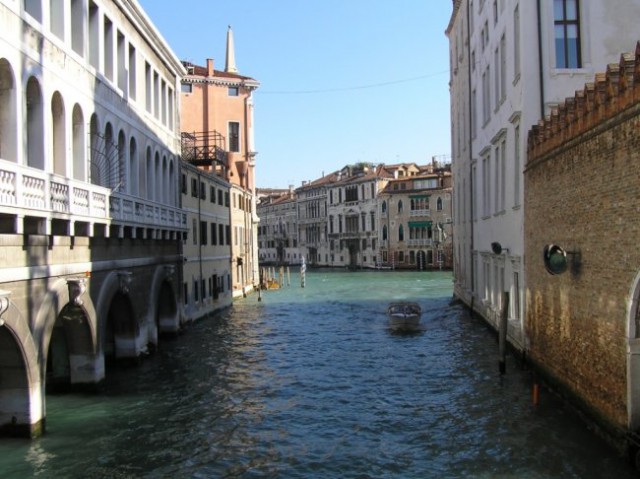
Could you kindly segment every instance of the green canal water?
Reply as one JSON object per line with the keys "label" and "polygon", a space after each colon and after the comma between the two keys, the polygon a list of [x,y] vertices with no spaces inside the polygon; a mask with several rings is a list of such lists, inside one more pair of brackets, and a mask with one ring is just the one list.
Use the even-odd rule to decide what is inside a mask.
{"label": "green canal water", "polygon": [[[34,441],[0,439],[0,478],[432,478],[633,478],[635,472],[551,394],[542,390],[539,406],[531,405],[531,376],[508,357],[506,376],[499,376],[496,335],[458,305],[449,304],[453,294],[450,272],[375,272],[309,271],[302,289],[298,273],[292,273],[290,286],[241,299],[229,311],[193,324],[177,339],[162,341],[158,351],[135,368],[108,370],[103,393],[47,395],[47,434]],[[410,335],[394,335],[387,329],[386,303],[398,299],[417,300],[423,308],[423,331]]]}

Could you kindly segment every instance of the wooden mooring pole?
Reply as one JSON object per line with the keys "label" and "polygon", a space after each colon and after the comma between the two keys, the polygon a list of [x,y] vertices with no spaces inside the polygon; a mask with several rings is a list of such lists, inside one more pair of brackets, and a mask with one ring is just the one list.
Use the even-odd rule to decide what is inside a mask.
{"label": "wooden mooring pole", "polygon": [[499,371],[501,375],[504,375],[506,371],[506,345],[507,333],[508,319],[509,297],[509,291],[503,292],[501,313],[499,326],[498,330],[499,334]]}

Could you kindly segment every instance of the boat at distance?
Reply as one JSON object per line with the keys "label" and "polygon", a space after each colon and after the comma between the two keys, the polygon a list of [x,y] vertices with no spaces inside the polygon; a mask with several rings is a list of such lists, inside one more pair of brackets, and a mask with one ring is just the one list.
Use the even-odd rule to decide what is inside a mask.
{"label": "boat at distance", "polygon": [[390,303],[387,310],[387,314],[389,319],[389,326],[392,331],[407,332],[416,331],[420,329],[420,324],[422,312],[421,308],[417,302],[399,301]]}

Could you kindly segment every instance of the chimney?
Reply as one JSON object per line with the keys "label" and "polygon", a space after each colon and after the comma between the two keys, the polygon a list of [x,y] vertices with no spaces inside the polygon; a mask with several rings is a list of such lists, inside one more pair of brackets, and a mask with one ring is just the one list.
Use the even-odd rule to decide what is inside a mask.
{"label": "chimney", "polygon": [[207,59],[207,75],[208,77],[212,77],[214,74],[214,60],[212,59]]}

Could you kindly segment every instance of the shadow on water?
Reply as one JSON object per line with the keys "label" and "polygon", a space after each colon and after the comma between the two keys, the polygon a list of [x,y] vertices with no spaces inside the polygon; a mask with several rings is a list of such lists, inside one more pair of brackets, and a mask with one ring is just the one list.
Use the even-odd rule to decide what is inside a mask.
{"label": "shadow on water", "polygon": [[[48,398],[48,434],[35,442],[0,442],[0,469],[5,477],[148,477],[401,478],[632,478],[634,472],[552,396],[544,393],[537,408],[530,403],[530,377],[509,358],[505,377],[498,375],[496,336],[458,305],[450,305],[452,287],[450,273],[356,272],[312,271],[307,274],[306,288],[293,286],[236,301],[232,309],[216,317],[203,320],[135,368],[117,371],[109,377],[103,393],[96,395],[67,395]],[[390,334],[385,308],[391,300],[418,300],[423,310],[423,331],[410,335]]]}

